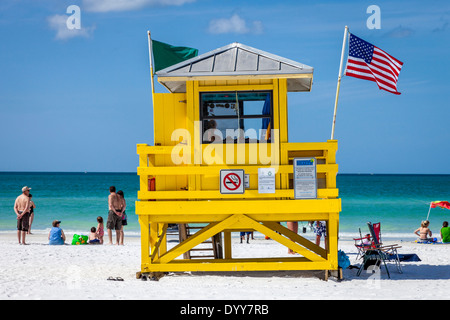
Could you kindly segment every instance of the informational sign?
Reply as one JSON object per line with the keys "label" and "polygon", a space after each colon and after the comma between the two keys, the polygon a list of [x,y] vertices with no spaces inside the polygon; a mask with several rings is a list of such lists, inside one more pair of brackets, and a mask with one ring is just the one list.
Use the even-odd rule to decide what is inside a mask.
{"label": "informational sign", "polygon": [[273,168],[258,168],[258,193],[275,193],[275,169]]}
{"label": "informational sign", "polygon": [[242,194],[245,192],[244,183],[244,170],[240,169],[234,170],[220,170],[220,194]]}
{"label": "informational sign", "polygon": [[316,158],[294,158],[293,160],[294,193],[295,199],[313,199],[317,198],[317,179]]}

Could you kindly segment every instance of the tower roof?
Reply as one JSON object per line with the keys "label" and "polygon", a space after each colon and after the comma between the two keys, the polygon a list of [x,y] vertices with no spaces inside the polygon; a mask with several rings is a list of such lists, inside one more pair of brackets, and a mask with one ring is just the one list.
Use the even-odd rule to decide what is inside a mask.
{"label": "tower roof", "polygon": [[305,91],[311,91],[313,75],[313,68],[307,65],[235,42],[228,45],[203,54],[156,72],[159,82],[172,92],[186,92],[186,81],[193,80],[258,79],[263,79],[286,78],[287,82],[288,91],[292,92]]}

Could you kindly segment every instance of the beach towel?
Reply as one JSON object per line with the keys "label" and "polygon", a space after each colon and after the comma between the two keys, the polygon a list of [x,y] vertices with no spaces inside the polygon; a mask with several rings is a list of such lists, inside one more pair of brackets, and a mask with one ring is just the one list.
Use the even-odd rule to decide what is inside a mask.
{"label": "beach towel", "polygon": [[[398,254],[399,260],[403,262],[408,262],[421,261],[421,259],[416,255],[418,254]],[[395,260],[396,258],[396,256],[392,254],[390,255],[389,255],[386,257],[390,260]]]}
{"label": "beach towel", "polygon": [[82,235],[80,235],[74,234],[72,241],[72,245],[83,245],[88,244],[88,236]]}
{"label": "beach towel", "polygon": [[421,240],[419,239],[414,241],[415,243],[422,244],[442,244],[442,242],[437,242],[437,238],[435,238],[431,240]]}
{"label": "beach towel", "polygon": [[343,251],[339,250],[338,253],[338,266],[342,268],[343,269],[347,269],[350,265],[350,261],[347,255]]}

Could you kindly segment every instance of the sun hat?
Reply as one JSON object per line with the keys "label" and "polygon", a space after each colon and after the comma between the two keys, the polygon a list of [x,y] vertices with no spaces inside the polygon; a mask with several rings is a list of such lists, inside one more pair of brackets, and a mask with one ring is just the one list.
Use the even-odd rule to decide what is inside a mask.
{"label": "sun hat", "polygon": [[26,186],[25,185],[22,189],[22,193],[23,192],[31,190],[32,189]]}
{"label": "sun hat", "polygon": [[54,220],[52,223],[52,226],[55,227],[62,222],[58,220]]}

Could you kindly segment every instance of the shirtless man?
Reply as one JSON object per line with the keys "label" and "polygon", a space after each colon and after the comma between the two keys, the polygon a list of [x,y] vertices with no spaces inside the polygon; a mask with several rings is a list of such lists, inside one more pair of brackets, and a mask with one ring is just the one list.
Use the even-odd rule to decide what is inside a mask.
{"label": "shirtless man", "polygon": [[116,190],[114,186],[110,186],[110,194],[108,197],[108,206],[109,210],[107,222],[106,226],[108,230],[109,244],[113,244],[112,239],[112,232],[113,228],[116,232],[117,245],[119,245],[120,239],[120,232],[122,224],[122,202],[120,198],[116,193]]}
{"label": "shirtless man", "polygon": [[14,210],[17,216],[17,232],[19,244],[26,245],[25,238],[29,228],[30,212],[30,205],[29,190],[32,189],[25,186],[22,189],[22,194],[16,198],[14,206]]}

